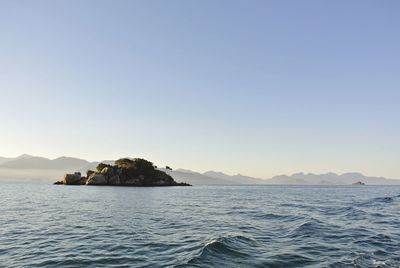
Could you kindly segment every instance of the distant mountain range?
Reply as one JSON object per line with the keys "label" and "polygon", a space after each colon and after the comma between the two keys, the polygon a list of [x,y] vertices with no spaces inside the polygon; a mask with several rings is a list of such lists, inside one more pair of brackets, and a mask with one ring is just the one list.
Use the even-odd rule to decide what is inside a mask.
{"label": "distant mountain range", "polygon": [[81,170],[82,169],[87,169],[91,168],[100,162],[93,162],[91,163],[85,160],[76,158],[68,157],[61,157],[51,160],[47,158],[27,155],[23,155],[16,158],[4,158],[0,159],[0,167],[19,169],[77,169]]}
{"label": "distant mountain range", "polygon": [[265,183],[265,180],[250,177],[239,175],[230,176],[221,172],[210,171],[203,173],[196,172],[189,170],[181,169],[177,169],[172,171],[167,171],[172,177],[178,181],[183,181],[193,185],[216,185],[214,184],[222,185],[245,184],[261,184]]}
{"label": "distant mountain range", "polygon": [[[389,179],[381,177],[369,177],[359,173],[346,173],[339,175],[335,173],[317,174],[312,174],[298,173],[291,175],[282,175],[276,176],[270,179],[263,179],[246,176],[240,174],[236,175],[228,175],[221,172],[211,171],[201,173],[185,169],[167,170],[160,168],[161,170],[165,171],[173,177],[177,182],[186,182],[193,185],[224,185],[247,184],[267,184],[312,185],[349,185],[360,180],[368,185],[400,185],[400,180]],[[61,157],[52,159],[24,154],[15,158],[0,157],[0,180],[32,180],[53,181],[59,179],[64,173],[78,171],[84,173],[90,169],[94,170],[100,162],[92,162],[82,159],[70,157]],[[102,162],[111,164],[113,160],[102,161]]]}
{"label": "distant mountain range", "polygon": [[10,158],[0,157],[0,180],[39,180],[46,181],[59,179],[65,172],[79,171],[83,173],[90,169],[94,169],[98,164],[100,162],[90,162],[82,159],[70,157],[60,157],[52,160],[47,158],[24,154],[14,158]]}
{"label": "distant mountain range", "polygon": [[330,172],[325,174],[317,174],[307,173],[309,174],[301,173],[297,173],[290,176],[284,175],[276,176],[268,180],[269,183],[276,184],[290,184],[294,185],[298,184],[317,185],[342,185],[351,184],[360,181],[365,183],[368,185],[393,185],[400,184],[400,180],[389,179],[382,177],[369,177],[364,175],[360,173],[346,173],[339,175],[335,173]]}

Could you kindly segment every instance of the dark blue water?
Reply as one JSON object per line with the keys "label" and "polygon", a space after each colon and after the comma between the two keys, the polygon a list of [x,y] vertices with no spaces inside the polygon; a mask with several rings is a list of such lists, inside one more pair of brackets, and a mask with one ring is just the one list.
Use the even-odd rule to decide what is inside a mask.
{"label": "dark blue water", "polygon": [[67,186],[57,186],[41,184],[11,184],[1,183],[0,188],[0,267],[400,267],[400,187],[360,186],[336,187],[275,186],[220,186],[198,187],[144,188]]}

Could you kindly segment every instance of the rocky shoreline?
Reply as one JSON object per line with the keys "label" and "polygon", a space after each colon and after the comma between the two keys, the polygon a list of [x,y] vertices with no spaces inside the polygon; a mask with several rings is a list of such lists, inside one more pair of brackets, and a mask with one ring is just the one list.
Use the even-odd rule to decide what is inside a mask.
{"label": "rocky shoreline", "polygon": [[132,159],[125,158],[115,161],[115,165],[110,165],[101,163],[96,167],[97,171],[88,170],[86,176],[82,176],[80,172],[76,172],[72,174],[65,174],[62,180],[55,182],[56,185],[85,185],[108,186],[191,186],[190,184],[177,182],[169,175],[165,172],[160,170],[150,162],[144,159],[138,158]]}

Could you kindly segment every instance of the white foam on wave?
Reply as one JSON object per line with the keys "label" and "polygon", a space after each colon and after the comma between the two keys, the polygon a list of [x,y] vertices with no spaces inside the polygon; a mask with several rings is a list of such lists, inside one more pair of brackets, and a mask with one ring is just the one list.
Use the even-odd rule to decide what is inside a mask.
{"label": "white foam on wave", "polygon": [[373,263],[374,267],[381,267],[382,265],[386,265],[386,261],[377,260],[373,260]]}

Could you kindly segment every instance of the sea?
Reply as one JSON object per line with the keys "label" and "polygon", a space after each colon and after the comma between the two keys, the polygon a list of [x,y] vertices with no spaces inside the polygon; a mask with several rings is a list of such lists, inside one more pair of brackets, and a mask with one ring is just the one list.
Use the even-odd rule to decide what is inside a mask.
{"label": "sea", "polygon": [[0,267],[213,267],[400,267],[400,186],[290,186],[252,185],[228,186],[159,187],[62,186],[43,183],[4,183],[0,184]]}

